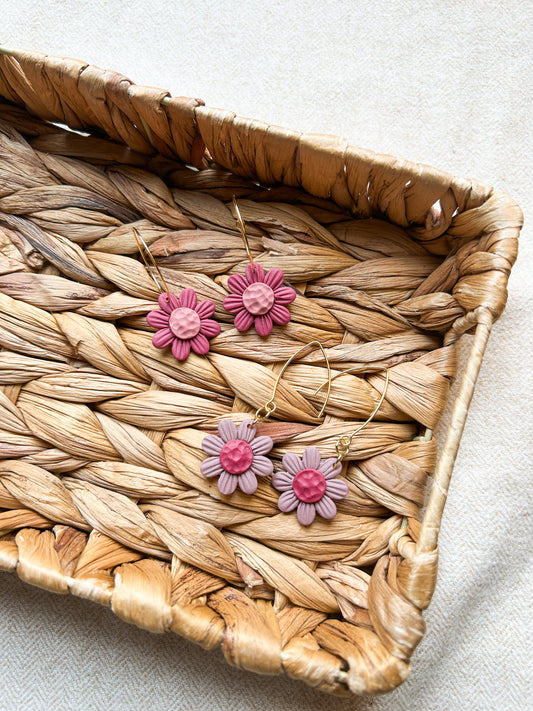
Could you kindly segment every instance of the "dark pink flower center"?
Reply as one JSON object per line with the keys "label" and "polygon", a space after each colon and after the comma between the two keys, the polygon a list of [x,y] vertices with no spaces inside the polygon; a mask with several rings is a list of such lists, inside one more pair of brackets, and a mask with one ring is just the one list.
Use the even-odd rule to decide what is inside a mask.
{"label": "dark pink flower center", "polygon": [[200,330],[201,326],[201,321],[200,317],[196,311],[187,307],[178,307],[171,312],[169,319],[169,326],[172,332],[178,339],[187,340],[196,336]]}
{"label": "dark pink flower center", "polygon": [[238,439],[232,439],[224,445],[220,453],[220,463],[225,470],[231,474],[241,474],[247,470],[251,465],[253,460],[253,451],[250,445],[245,441]]}
{"label": "dark pink flower center", "polygon": [[247,311],[253,315],[262,315],[268,312],[274,304],[275,298],[272,288],[266,284],[261,282],[256,282],[247,287],[242,296],[243,304]]}
{"label": "dark pink flower center", "polygon": [[298,499],[306,503],[313,503],[322,498],[326,490],[326,481],[322,473],[315,469],[311,468],[307,468],[298,472],[293,481],[293,490]]}

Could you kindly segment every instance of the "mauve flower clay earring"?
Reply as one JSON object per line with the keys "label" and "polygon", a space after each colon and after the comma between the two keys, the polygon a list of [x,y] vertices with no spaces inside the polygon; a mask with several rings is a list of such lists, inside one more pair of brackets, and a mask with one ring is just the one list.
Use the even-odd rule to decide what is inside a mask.
{"label": "mauve flower clay earring", "polygon": [[[206,478],[217,477],[218,490],[225,495],[233,494],[238,487],[244,494],[254,494],[258,485],[257,478],[270,475],[273,471],[273,461],[266,456],[273,448],[273,440],[267,436],[257,436],[255,424],[266,419],[277,409],[274,400],[281,377],[295,357],[310,345],[318,345],[321,349],[328,365],[328,374],[329,380],[331,375],[326,354],[318,340],[303,346],[286,362],[278,375],[269,401],[258,409],[253,419],[246,419],[238,427],[229,419],[222,420],[219,425],[217,434],[208,434],[203,438],[201,446],[204,452],[209,455],[200,465],[200,471]],[[326,401],[319,415],[323,414],[330,392],[328,386]]]}
{"label": "mauve flower clay earring", "polygon": [[[342,472],[342,460],[348,455],[353,437],[372,420],[378,411],[385,397],[389,381],[389,369],[377,366],[350,368],[327,379],[327,384],[330,389],[332,381],[341,376],[354,370],[372,372],[386,371],[385,385],[379,402],[369,418],[350,433],[339,436],[336,443],[337,457],[322,458],[319,449],[313,446],[307,447],[301,457],[293,453],[284,454],[282,462],[284,469],[275,472],[272,477],[272,486],[282,493],[278,500],[278,507],[283,513],[288,513],[296,509],[299,523],[304,526],[312,525],[317,514],[325,519],[333,519],[337,512],[335,501],[342,499],[348,494],[349,488],[345,481],[338,478]],[[317,394],[326,382],[313,393]]]}
{"label": "mauve flower clay earring", "polygon": [[337,509],[334,501],[345,497],[348,492],[348,486],[345,481],[336,478],[342,472],[342,465],[335,457],[322,459],[319,450],[313,446],[305,448],[302,458],[293,453],[285,454],[282,461],[284,469],[275,473],[272,478],[273,487],[282,492],[278,502],[278,508],[283,512],[290,512],[296,508],[298,521],[305,526],[310,525],[314,520],[317,514],[326,519],[331,519],[336,515]]}
{"label": "mauve flower clay earring", "polygon": [[226,311],[236,314],[233,325],[240,331],[246,331],[253,326],[259,335],[265,337],[269,335],[272,330],[274,324],[285,325],[290,321],[291,315],[286,306],[294,301],[296,297],[296,291],[291,287],[283,286],[284,274],[281,269],[276,268],[266,272],[260,264],[254,262],[249,246],[245,230],[245,225],[234,195],[233,205],[237,215],[237,221],[250,262],[245,271],[245,276],[238,274],[231,275],[228,280],[228,288],[232,293],[224,299],[223,304]]}
{"label": "mauve flower clay earring", "polygon": [[[169,346],[174,357],[179,361],[184,361],[188,356],[191,350],[199,355],[205,355],[211,347],[208,340],[218,335],[221,329],[220,324],[211,318],[215,310],[215,303],[208,299],[198,302],[197,293],[192,289],[186,288],[181,291],[179,298],[170,293],[163,276],[148,246],[136,229],[132,228],[140,254],[148,273],[161,292],[158,298],[159,309],[151,310],[146,317],[146,322],[157,330],[152,339],[152,343],[156,348],[163,349]],[[161,282],[156,277],[150,266],[155,269]],[[145,253],[149,255],[151,266],[147,261]]]}
{"label": "mauve flower clay earring", "polygon": [[245,494],[253,494],[258,487],[257,477],[263,477],[271,474],[273,470],[273,462],[264,455],[269,453],[273,446],[273,440],[267,436],[256,436],[256,429],[251,419],[243,421],[238,428],[231,420],[223,419],[218,426],[218,435],[211,434],[204,437],[201,447],[210,456],[201,463],[200,472],[207,478],[218,477],[217,485],[220,492],[225,495],[233,494],[237,487]]}

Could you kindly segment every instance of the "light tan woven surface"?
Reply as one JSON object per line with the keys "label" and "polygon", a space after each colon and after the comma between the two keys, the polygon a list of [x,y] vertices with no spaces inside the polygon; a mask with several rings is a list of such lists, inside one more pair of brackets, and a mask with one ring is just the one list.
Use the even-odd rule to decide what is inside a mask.
{"label": "light tan woven surface", "polygon": [[[118,69],[118,65],[116,65],[117,67]],[[435,160],[434,162],[436,162]]]}

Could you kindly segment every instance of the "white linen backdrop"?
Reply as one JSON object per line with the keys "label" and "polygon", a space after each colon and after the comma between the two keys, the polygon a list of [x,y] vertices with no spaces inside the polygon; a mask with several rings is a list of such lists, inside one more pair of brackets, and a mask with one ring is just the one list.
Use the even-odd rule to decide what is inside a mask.
{"label": "white linen backdrop", "polygon": [[[446,0],[437,4],[409,0],[256,2],[109,0],[79,3],[0,0],[0,43],[78,58],[127,74],[134,82],[168,89],[175,95],[200,96],[207,104],[293,129],[342,135],[355,145],[434,165],[460,176],[479,178],[513,194],[528,215],[531,205],[532,108],[531,53],[532,4],[520,1]],[[219,652],[208,653],[174,635],[155,636],[119,621],[109,610],[69,596],[55,596],[21,583],[15,575],[0,575],[0,711],[75,711],[158,709],[311,711],[323,708],[428,711],[532,708],[531,635],[531,444],[532,254],[530,225],[526,222],[518,263],[511,276],[509,306],[493,331],[456,465],[440,539],[440,569],[437,589],[426,617],[428,631],[413,658],[411,678],[395,692],[377,699],[337,700],[285,678],[260,677],[228,667]]]}

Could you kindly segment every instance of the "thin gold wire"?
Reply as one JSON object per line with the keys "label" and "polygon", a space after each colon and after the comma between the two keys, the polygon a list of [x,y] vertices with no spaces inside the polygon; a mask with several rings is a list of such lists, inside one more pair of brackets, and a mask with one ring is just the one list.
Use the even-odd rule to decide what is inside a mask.
{"label": "thin gold wire", "polygon": [[236,222],[239,228],[244,244],[247,255],[254,270],[255,270],[255,266],[254,261],[248,241],[246,234],[245,227],[245,222],[241,214],[236,200],[236,196],[233,194],[232,203],[237,216],[236,218]]}
{"label": "thin gold wire", "polygon": [[341,461],[348,455],[354,436],[370,423],[379,410],[385,398],[390,378],[390,371],[388,368],[379,366],[358,366],[344,370],[332,377],[330,376],[326,382],[319,386],[315,392],[315,396],[328,382],[328,398],[332,382],[339,377],[346,374],[356,372],[386,372],[385,385],[379,401],[377,405],[369,417],[351,433],[342,435],[336,440],[337,462]]}
{"label": "thin gold wire", "polygon": [[326,362],[328,374],[328,380],[322,385],[320,389],[327,383],[328,386],[326,398],[318,416],[320,419],[322,417],[330,397],[331,387],[331,369],[328,357],[323,346],[319,341],[315,340],[306,344],[296,351],[284,364],[276,379],[270,399],[261,407],[256,411],[255,416],[250,426],[254,425],[259,421],[267,419],[276,409],[276,405],[274,401],[279,384],[283,375],[287,368],[300,353],[311,346],[316,346],[320,348]]}
{"label": "thin gold wire", "polygon": [[[161,293],[170,293],[170,292],[162,274],[148,246],[140,234],[135,227],[132,227],[133,234],[141,257],[149,275],[152,279]],[[152,266],[155,270],[161,280],[162,286],[158,281],[152,270]],[[150,259],[151,264],[149,264],[146,258],[145,254],[148,254]]]}

